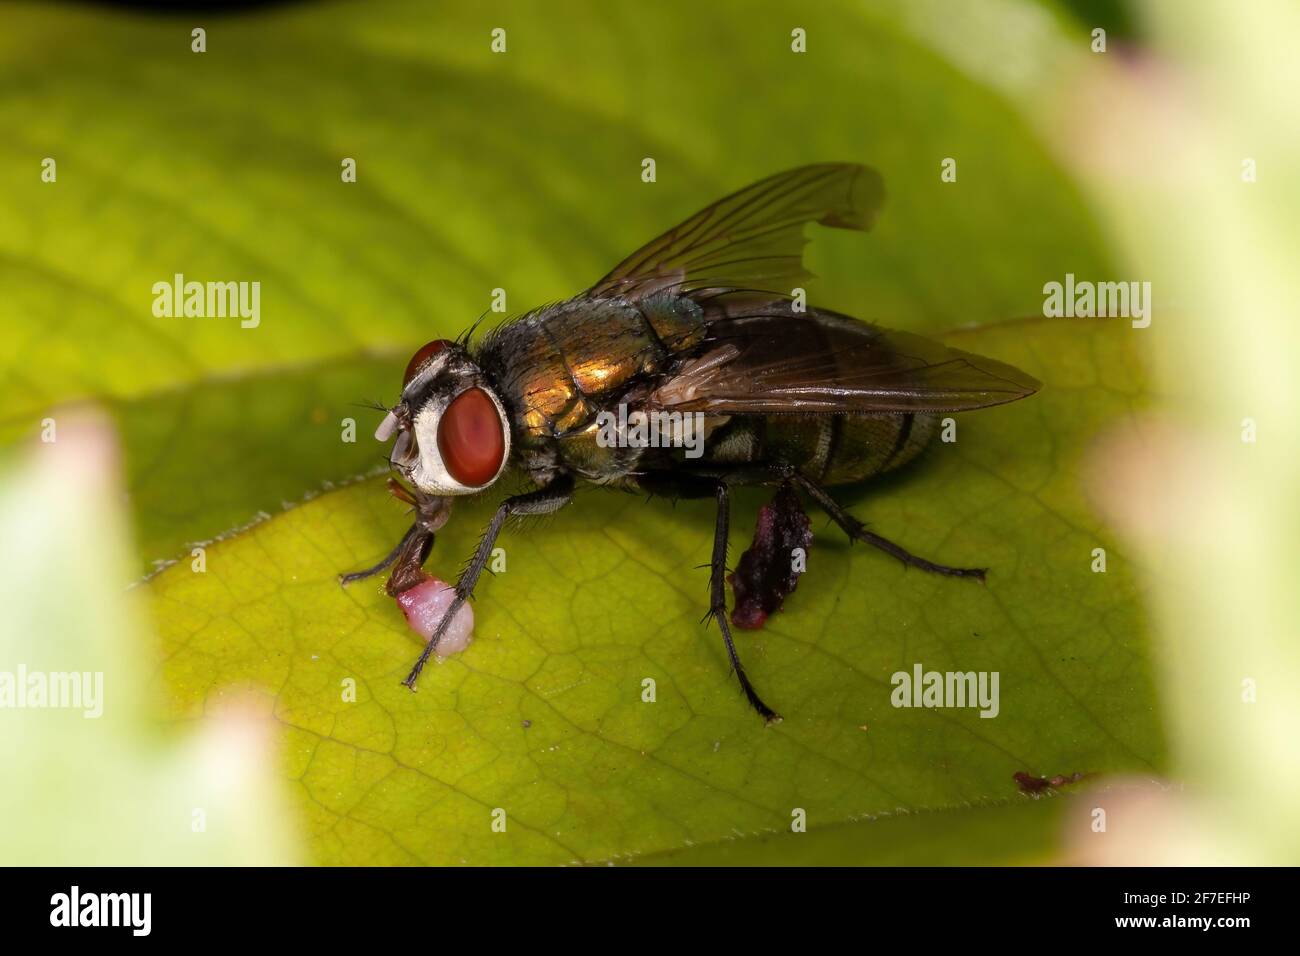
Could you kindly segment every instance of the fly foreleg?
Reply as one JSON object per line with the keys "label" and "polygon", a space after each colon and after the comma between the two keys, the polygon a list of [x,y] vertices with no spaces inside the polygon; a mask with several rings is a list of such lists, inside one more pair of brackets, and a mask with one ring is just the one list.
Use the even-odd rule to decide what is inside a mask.
{"label": "fly foreleg", "polygon": [[382,561],[367,569],[339,575],[339,583],[344,586],[376,575],[396,564],[393,577],[389,583],[388,593],[395,594],[405,589],[399,585],[416,578],[433,545],[436,531],[445,523],[450,512],[449,499],[425,495],[410,490],[390,476],[387,483],[390,493],[395,497],[412,506],[416,516],[416,521],[393,549]]}
{"label": "fly foreleg", "polygon": [[409,674],[402,683],[413,691],[424,666],[459,609],[472,594],[479,577],[489,560],[497,538],[507,519],[513,516],[543,515],[556,512],[572,499],[573,479],[564,475],[541,489],[505,499],[499,506],[484,532],[473,556],[461,574],[455,587],[455,596]]}
{"label": "fly foreleg", "polygon": [[395,563],[416,534],[421,533],[421,527],[418,522],[413,524],[396,546],[382,561],[371,567],[363,570],[339,575],[339,583],[344,586],[379,574]]}

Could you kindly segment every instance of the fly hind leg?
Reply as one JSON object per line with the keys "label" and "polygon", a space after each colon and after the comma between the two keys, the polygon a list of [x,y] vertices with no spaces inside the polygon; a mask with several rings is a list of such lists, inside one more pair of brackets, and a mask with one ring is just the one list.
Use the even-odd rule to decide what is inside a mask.
{"label": "fly hind leg", "polygon": [[863,541],[895,557],[906,566],[916,567],[924,571],[950,576],[985,580],[987,568],[957,568],[935,563],[912,554],[900,546],[868,530],[861,522],[839,505],[823,487],[792,468],[785,473],[787,477],[806,492],[851,539]]}

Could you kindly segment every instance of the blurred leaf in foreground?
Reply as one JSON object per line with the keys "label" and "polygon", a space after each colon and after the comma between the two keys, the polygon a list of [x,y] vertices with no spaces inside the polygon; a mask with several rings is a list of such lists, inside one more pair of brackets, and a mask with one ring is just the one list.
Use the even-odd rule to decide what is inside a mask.
{"label": "blurred leaf in foreground", "polygon": [[268,775],[268,730],[239,699],[224,708],[217,694],[206,703],[210,717],[196,736],[169,734],[166,740],[150,729],[147,688],[153,642],[145,638],[120,582],[126,559],[124,520],[114,502],[119,464],[110,431],[99,417],[69,416],[58,421],[51,441],[0,480],[0,682],[10,682],[0,714],[0,763],[6,770],[0,792],[0,857],[7,865],[278,864],[293,862],[292,827]]}

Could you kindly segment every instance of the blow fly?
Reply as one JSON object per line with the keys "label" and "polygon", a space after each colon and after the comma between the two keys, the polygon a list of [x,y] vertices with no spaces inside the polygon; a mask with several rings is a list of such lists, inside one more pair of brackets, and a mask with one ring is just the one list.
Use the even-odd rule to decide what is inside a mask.
{"label": "blow fly", "polygon": [[511,517],[554,513],[570,502],[578,481],[667,497],[712,497],[716,502],[708,614],[718,623],[730,664],[750,705],[770,723],[780,718],[755,692],[737,654],[727,617],[726,564],[731,488],[742,484],[775,486],[787,512],[805,495],[850,536],[928,572],[983,580],[984,569],[949,567],[923,559],[871,531],[841,507],[827,490],[896,469],[919,455],[938,428],[938,415],[1009,403],[1035,393],[1040,383],[1009,365],[804,304],[796,284],[809,277],[801,264],[806,224],[866,231],[884,203],[884,184],[876,171],[857,164],[817,164],[774,175],[714,203],[629,256],[587,291],[507,322],[473,344],[472,329],[456,341],[434,340],[416,351],[405,371],[400,399],[375,432],[381,442],[393,441],[390,463],[413,490],[391,481],[395,493],[414,506],[415,522],[390,555],[372,569],[342,576],[345,583],[394,568],[386,588],[396,596],[426,579],[422,567],[456,497],[484,494],[512,467],[531,481],[530,489],[501,501],[455,587],[454,600],[404,682],[411,690],[455,613],[472,594],[503,526]]}

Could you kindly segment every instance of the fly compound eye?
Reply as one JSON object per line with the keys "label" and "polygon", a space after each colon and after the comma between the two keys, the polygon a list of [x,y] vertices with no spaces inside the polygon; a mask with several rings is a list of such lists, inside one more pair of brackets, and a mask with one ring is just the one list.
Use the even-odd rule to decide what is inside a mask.
{"label": "fly compound eye", "polygon": [[438,423],[437,442],[442,461],[449,475],[462,485],[472,488],[489,483],[500,471],[505,455],[505,427],[497,406],[483,389],[471,386],[449,404]]}
{"label": "fly compound eye", "polygon": [[405,388],[434,355],[439,353],[452,344],[447,340],[434,340],[421,347],[412,357],[406,368],[403,380],[403,388]]}

